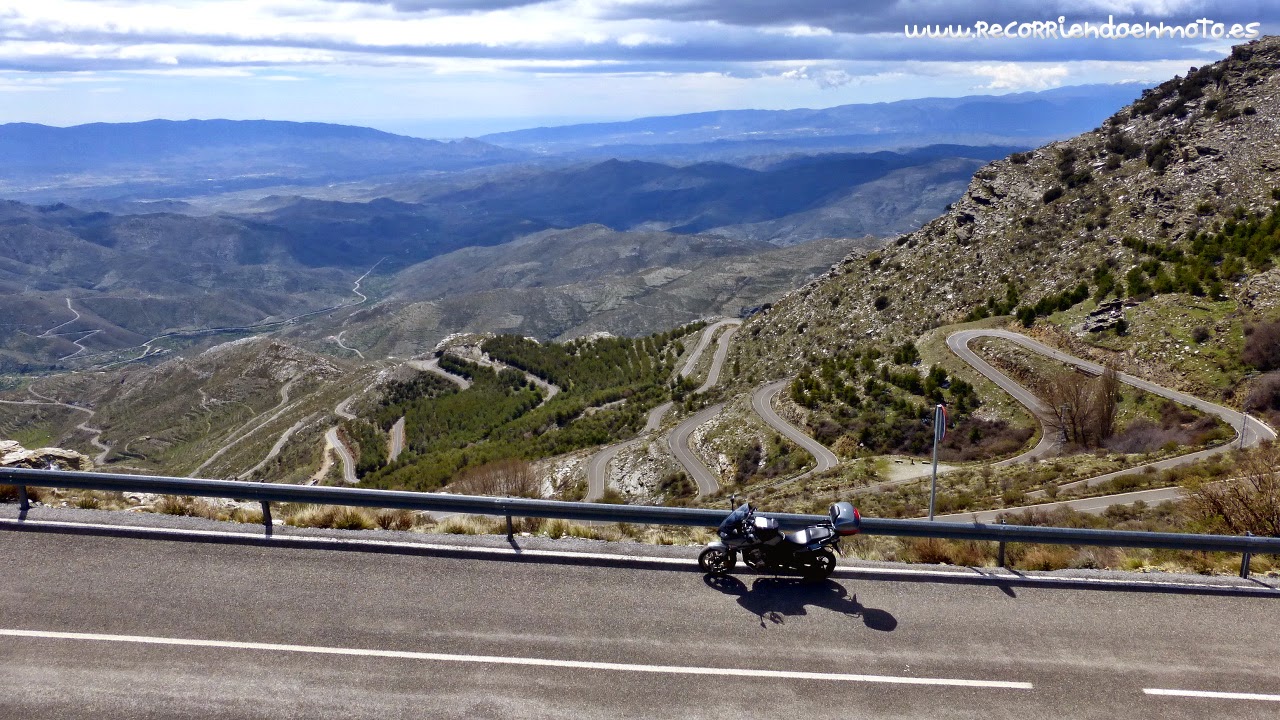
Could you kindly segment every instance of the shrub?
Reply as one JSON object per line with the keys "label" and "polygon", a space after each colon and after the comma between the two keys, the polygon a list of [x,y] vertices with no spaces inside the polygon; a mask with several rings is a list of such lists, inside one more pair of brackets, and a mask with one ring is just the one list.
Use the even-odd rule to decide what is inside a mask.
{"label": "shrub", "polygon": [[887,308],[890,302],[887,296],[881,295],[874,299],[874,307],[876,311],[881,311]]}
{"label": "shrub", "polygon": [[681,471],[673,471],[662,478],[657,487],[658,492],[670,498],[683,498],[696,496],[696,487],[687,474]]}
{"label": "shrub", "polygon": [[1280,321],[1253,323],[1245,328],[1245,347],[1242,357],[1243,362],[1265,372],[1280,369]]}
{"label": "shrub", "polygon": [[1250,412],[1280,411],[1280,372],[1274,371],[1263,375],[1254,382],[1245,399],[1245,409]]}
{"label": "shrub", "polygon": [[1211,331],[1205,326],[1198,326],[1192,330],[1191,335],[1194,342],[1201,344],[1208,340],[1212,335]]}
{"label": "shrub", "polygon": [[529,497],[539,497],[541,493],[541,485],[531,465],[526,461],[514,458],[509,458],[467,469],[454,478],[449,484],[449,490],[456,493],[490,496]]}
{"label": "shrub", "polygon": [[1064,189],[1060,186],[1053,186],[1043,194],[1042,198],[1044,203],[1047,204],[1053,202],[1058,199],[1061,198],[1064,193]]}

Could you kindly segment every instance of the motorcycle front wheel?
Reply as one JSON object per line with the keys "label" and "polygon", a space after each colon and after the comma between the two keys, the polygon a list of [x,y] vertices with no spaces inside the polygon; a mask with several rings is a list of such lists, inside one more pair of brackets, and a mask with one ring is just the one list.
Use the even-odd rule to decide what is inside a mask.
{"label": "motorcycle front wheel", "polygon": [[836,566],[836,556],[829,550],[823,549],[813,555],[811,560],[807,563],[804,572],[804,576],[809,579],[819,580],[828,578],[833,572]]}
{"label": "motorcycle front wheel", "polygon": [[706,573],[713,575],[724,575],[730,572],[736,564],[736,554],[723,548],[715,547],[710,547],[703,550],[699,557],[700,568]]}

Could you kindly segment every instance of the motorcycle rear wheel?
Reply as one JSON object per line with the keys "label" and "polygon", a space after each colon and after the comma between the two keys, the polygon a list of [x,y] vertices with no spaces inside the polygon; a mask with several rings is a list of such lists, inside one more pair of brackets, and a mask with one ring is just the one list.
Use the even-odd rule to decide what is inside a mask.
{"label": "motorcycle rear wheel", "polygon": [[814,554],[812,560],[805,566],[804,575],[807,579],[820,580],[828,578],[833,572],[837,563],[835,555],[829,550],[824,549]]}
{"label": "motorcycle rear wheel", "polygon": [[717,547],[711,547],[703,550],[699,557],[700,568],[706,573],[713,575],[724,575],[729,573],[736,564],[736,553]]}

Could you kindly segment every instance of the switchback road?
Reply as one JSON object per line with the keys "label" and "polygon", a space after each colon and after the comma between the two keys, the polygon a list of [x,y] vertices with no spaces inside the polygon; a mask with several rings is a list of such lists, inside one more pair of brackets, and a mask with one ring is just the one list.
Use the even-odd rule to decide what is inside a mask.
{"label": "switchback road", "polygon": [[[1049,423],[1050,411],[1039,398],[979,357],[967,345],[978,337],[991,337],[1013,342],[1024,348],[1095,375],[1102,375],[1104,366],[1072,356],[1018,333],[996,329],[974,329],[955,332],[947,338],[947,345],[956,354],[1030,410],[1042,423],[1042,440],[1033,450],[998,464],[1007,464],[1040,457],[1054,448]],[[1125,373],[1116,373],[1120,382],[1215,416],[1236,430],[1236,440],[1220,446],[1144,465],[1159,470],[1185,465],[1239,447],[1252,447],[1261,442],[1275,440],[1277,436],[1274,430],[1255,418],[1182,392],[1170,389]],[[1059,490],[1098,486],[1120,476],[1141,471],[1136,468],[1106,474],[1062,485]],[[1097,510],[1104,498],[1090,498],[1075,507]],[[992,518],[997,517],[1001,511],[988,511],[977,515]],[[976,514],[968,513],[953,518],[969,518]],[[1161,500],[1173,497],[1160,496]]]}
{"label": "switchback road", "polygon": [[[769,718],[773,717],[936,718],[1274,718],[1280,701],[1280,631],[1274,622],[1280,596],[1268,588],[1216,590],[1174,586],[1036,582],[1034,578],[900,569],[837,570],[837,579],[817,584],[749,574],[708,582],[688,557],[644,561],[519,557],[509,549],[368,552],[3,531],[0,654],[6,677],[0,716],[37,720],[91,715],[95,718],[478,718]],[[608,606],[607,617],[583,609]]]}
{"label": "switchback road", "polygon": [[[674,404],[667,401],[651,410],[647,418],[646,424],[639,437],[606,447],[592,457],[588,465],[588,486],[587,501],[595,501],[603,497],[608,481],[608,465],[620,452],[643,442],[644,436],[659,429],[666,414]],[[701,356],[709,345],[716,332],[723,327],[728,327],[720,339],[705,381],[694,393],[702,393],[717,383],[728,352],[728,343],[742,321],[734,319],[725,319],[705,327],[697,344],[677,373],[683,379],[693,373]],[[677,452],[670,436],[668,442],[677,458],[690,474],[703,476],[703,483],[698,484],[700,495],[704,493],[702,487],[709,487],[712,493],[718,486],[710,472],[686,447]],[[686,440],[693,428],[688,428],[683,436]],[[707,477],[715,484],[706,485]],[[690,462],[698,469],[690,470]]]}
{"label": "switchback road", "polygon": [[673,454],[697,486],[697,496],[701,497],[716,492],[719,488],[718,479],[694,453],[689,442],[693,432],[699,426],[711,420],[724,408],[724,403],[717,403],[701,410],[680,423],[668,436],[668,445]]}
{"label": "switchback road", "polygon": [[464,377],[452,373],[439,367],[439,357],[432,357],[425,361],[415,360],[408,361],[407,365],[415,369],[420,371],[433,373],[450,381],[457,385],[460,390],[467,390],[471,385],[471,381]]}
{"label": "switchback road", "polygon": [[797,480],[812,474],[826,472],[836,467],[839,463],[838,457],[822,444],[779,416],[773,409],[772,404],[789,380],[780,380],[763,386],[756,390],[752,397],[752,407],[765,423],[799,446],[815,458],[815,467],[789,480]]}
{"label": "switchback road", "polygon": [[354,485],[359,482],[355,472],[356,463],[349,448],[342,441],[339,435],[339,427],[334,426],[327,431],[325,437],[327,447],[332,448],[338,457],[342,468],[343,479],[345,483]]}

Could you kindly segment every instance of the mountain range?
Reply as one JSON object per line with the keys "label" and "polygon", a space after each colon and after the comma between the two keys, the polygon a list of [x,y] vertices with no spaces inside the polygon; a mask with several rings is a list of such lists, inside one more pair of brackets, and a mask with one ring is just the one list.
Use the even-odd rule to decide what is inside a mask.
{"label": "mountain range", "polygon": [[730,110],[637,119],[631,121],[546,127],[484,135],[480,140],[505,147],[547,154],[604,153],[617,157],[648,153],[656,158],[672,153],[736,156],[793,151],[890,149],[939,143],[976,144],[1034,144],[1091,129],[1121,106],[1135,99],[1147,85],[1124,83],[1111,85],[1086,85],[1015,94],[913,99],[892,102],[846,105],[820,109],[770,110]]}
{"label": "mountain range", "polygon": [[121,124],[96,123],[63,128],[24,123],[0,124],[0,196],[18,197],[37,185],[44,197],[112,196],[153,193],[176,196],[291,184],[318,184],[396,174],[449,171],[522,160],[527,154],[473,140],[443,142],[395,135],[367,128],[329,124],[268,121],[193,120],[182,121],[156,120]]}

